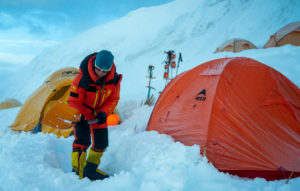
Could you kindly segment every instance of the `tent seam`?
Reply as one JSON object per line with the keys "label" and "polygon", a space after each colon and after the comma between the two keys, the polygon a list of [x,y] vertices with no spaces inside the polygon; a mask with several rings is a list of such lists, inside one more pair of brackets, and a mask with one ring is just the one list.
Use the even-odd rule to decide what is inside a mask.
{"label": "tent seam", "polygon": [[[209,115],[210,117],[208,125],[208,131],[206,137],[206,142],[205,147],[203,151],[206,150],[207,150],[208,146],[208,137],[210,130],[211,120],[212,122],[211,115],[215,105],[216,98],[214,95],[214,99],[212,103],[212,108]],[[220,85],[220,81],[224,74],[224,71],[225,69],[228,65],[233,59],[234,58],[229,58],[229,59],[226,64],[226,65],[223,69],[223,71],[222,71],[218,81],[218,83],[215,90],[215,96],[216,94],[216,93],[218,89],[218,88]]]}

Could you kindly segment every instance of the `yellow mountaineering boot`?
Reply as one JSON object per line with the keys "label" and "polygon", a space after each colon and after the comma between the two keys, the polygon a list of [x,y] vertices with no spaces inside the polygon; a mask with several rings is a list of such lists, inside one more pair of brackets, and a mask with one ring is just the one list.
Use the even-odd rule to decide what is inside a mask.
{"label": "yellow mountaineering boot", "polygon": [[82,149],[74,149],[71,155],[72,161],[72,171],[77,173],[76,174],[80,177],[78,178],[81,179],[85,176],[83,176],[84,167],[86,164],[86,156],[87,156],[86,152],[81,150]]}
{"label": "yellow mountaineering boot", "polygon": [[109,177],[107,174],[98,169],[97,169],[100,163],[100,160],[103,154],[103,152],[96,151],[91,148],[89,151],[88,157],[87,160],[86,165],[84,168],[84,177],[88,177],[89,179],[93,181],[94,180],[101,180]]}

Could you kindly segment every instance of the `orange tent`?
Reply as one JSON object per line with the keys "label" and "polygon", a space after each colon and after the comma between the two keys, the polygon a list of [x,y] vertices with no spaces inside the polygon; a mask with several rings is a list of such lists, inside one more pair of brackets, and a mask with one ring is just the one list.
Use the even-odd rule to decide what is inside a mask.
{"label": "orange tent", "polygon": [[22,106],[22,103],[16,99],[14,98],[9,98],[0,103],[0,110],[1,110],[17,107]]}
{"label": "orange tent", "polygon": [[288,178],[291,173],[293,177],[300,176],[300,89],[279,72],[257,61],[247,58],[240,57],[238,58],[226,58],[214,60],[200,65],[195,68],[185,72],[175,78],[169,83],[160,96],[154,108],[148,124],[147,131],[153,130],[172,136],[175,140],[190,146],[195,144],[200,145],[201,152],[215,167],[221,171],[249,178],[262,177],[268,180]]}
{"label": "orange tent", "polygon": [[276,32],[275,34],[271,35],[269,41],[265,44],[264,48],[275,47],[284,46],[282,45],[291,44],[296,46],[300,46],[300,22],[293,22],[295,23],[291,23],[285,26]]}
{"label": "orange tent", "polygon": [[226,51],[229,52],[240,52],[244,50],[251,49],[257,49],[257,47],[249,41],[243,39],[235,38],[230,40],[229,40],[225,42],[219,47],[216,49],[214,53]]}

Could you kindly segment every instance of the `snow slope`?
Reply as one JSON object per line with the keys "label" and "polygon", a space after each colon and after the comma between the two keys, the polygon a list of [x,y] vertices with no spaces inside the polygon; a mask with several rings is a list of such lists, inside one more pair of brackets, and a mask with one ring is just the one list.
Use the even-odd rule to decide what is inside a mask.
{"label": "snow slope", "polygon": [[[226,0],[215,0],[211,1],[197,0],[178,0],[161,6],[141,9],[131,12],[126,16],[108,24],[95,27],[54,49],[47,51],[36,57],[29,65],[14,73],[9,83],[1,84],[1,92],[5,91],[5,97],[13,96],[24,101],[34,89],[40,85],[47,75],[59,68],[70,66],[78,67],[80,62],[87,54],[104,49],[110,49],[115,55],[115,61],[118,71],[124,75],[122,86],[126,91],[121,92],[121,100],[140,100],[146,98],[145,89],[147,82],[146,76],[148,64],[155,65],[154,75],[159,79],[152,82],[158,91],[162,90],[165,84],[161,82],[163,70],[162,62],[165,58],[164,51],[172,49],[183,54],[183,62],[179,70],[181,72],[196,66],[204,62],[215,58],[224,56],[224,54],[213,54],[214,50],[226,40],[237,37],[249,40],[257,46],[262,47],[272,34],[285,24],[300,20],[300,2],[296,0],[285,1],[281,0],[253,0],[249,1],[241,0],[236,1]],[[264,53],[270,50],[259,50],[251,56],[256,60],[256,55],[267,54],[271,57],[278,55],[274,53]],[[132,83],[133,79],[138,79],[133,87]],[[264,63],[272,66],[277,64],[271,63]],[[16,86],[19,91],[14,91]]]}
{"label": "snow slope", "polygon": [[155,65],[154,74],[156,78],[152,84],[157,90],[155,94],[155,98],[164,87],[162,62],[165,58],[164,51],[172,49],[183,54],[183,62],[179,68],[180,72],[187,70],[207,61],[217,58],[235,56],[245,56],[255,59],[276,69],[284,74],[299,87],[300,83],[300,48],[289,45],[277,48],[250,50],[239,53],[223,53],[213,54],[214,50],[226,40],[237,37],[249,40],[260,48],[268,41],[269,36],[288,23],[300,20],[300,1],[296,0],[249,0],[177,0],[173,2],[155,7],[138,9],[119,19],[105,25],[98,26],[87,31],[54,49],[48,50],[33,59],[31,63],[10,75],[0,71],[0,102],[9,97],[14,97],[24,102],[28,97],[43,81],[49,74],[63,67],[71,66],[78,67],[80,62],[87,54],[104,49],[110,49],[114,54],[118,72],[123,74],[123,79],[121,87],[121,98],[118,106],[125,121],[120,125],[109,130],[110,145],[102,160],[101,169],[115,176],[103,181],[90,182],[86,179],[79,181],[71,171],[71,162],[70,157],[73,138],[57,139],[55,135],[51,135],[23,133],[17,134],[7,128],[14,120],[19,108],[0,111],[0,190],[145,190],[180,190],[184,191],[193,190],[298,190],[300,186],[300,178],[295,178],[285,185],[285,180],[268,182],[259,178],[253,180],[243,179],[219,172],[200,155],[198,146],[187,147],[178,142],[174,143],[169,136],[156,133],[157,132],[144,132],[153,107],[139,107],[139,103],[146,98],[147,92],[146,86],[148,82],[145,77],[149,64]]}

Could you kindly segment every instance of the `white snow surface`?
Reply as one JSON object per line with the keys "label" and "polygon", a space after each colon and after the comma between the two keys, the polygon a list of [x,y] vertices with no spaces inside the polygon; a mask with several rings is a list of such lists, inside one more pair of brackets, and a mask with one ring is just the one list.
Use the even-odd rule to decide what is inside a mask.
{"label": "white snow surface", "polygon": [[[111,50],[115,56],[115,62],[119,73],[123,74],[123,80],[121,86],[121,97],[118,107],[124,122],[120,125],[109,128],[109,146],[102,159],[100,168],[112,176],[102,181],[96,181],[92,182],[87,179],[79,180],[77,176],[71,172],[71,157],[73,137],[58,139],[54,134],[47,134],[15,133],[8,128],[13,122],[20,108],[14,108],[0,111],[0,191],[22,190],[27,191],[68,190],[97,191],[101,190],[144,191],[161,191],[239,190],[267,190],[300,190],[300,178],[291,179],[287,185],[286,180],[270,181],[261,178],[251,179],[241,178],[220,172],[201,155],[199,145],[185,146],[181,143],[173,141],[170,136],[159,134],[154,131],[149,132],[145,130],[153,108],[148,106],[140,106],[141,101],[146,98],[148,81],[146,77],[149,63],[155,66],[154,73],[155,79],[151,82],[156,91],[152,91],[157,99],[165,84],[163,77],[163,62],[167,56],[162,52],[173,49],[177,54],[181,52],[183,56],[183,61],[180,66],[179,73],[185,71],[205,62],[218,58],[242,56],[252,58],[274,68],[282,73],[299,87],[300,83],[300,47],[289,45],[275,48],[261,49],[268,40],[269,36],[285,25],[300,20],[300,0],[176,0],[165,5],[135,10],[124,17],[109,23],[91,29],[53,49],[47,50],[33,59],[30,64],[10,73],[0,70],[0,102],[11,97],[16,98],[23,102],[29,97],[32,92],[40,86],[49,74],[61,68],[71,66],[78,67],[82,59],[88,54],[104,49]],[[238,53],[224,53],[213,54],[214,50],[224,42],[232,38],[243,38],[252,42],[259,48]]]}

